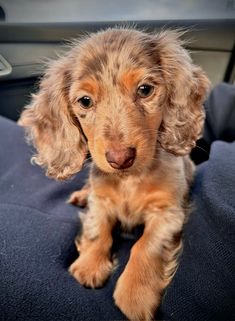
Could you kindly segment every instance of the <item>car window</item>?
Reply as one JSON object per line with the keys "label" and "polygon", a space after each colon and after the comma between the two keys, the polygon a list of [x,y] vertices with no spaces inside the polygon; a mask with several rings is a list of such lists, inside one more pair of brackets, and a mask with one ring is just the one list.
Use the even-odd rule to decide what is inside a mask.
{"label": "car window", "polygon": [[93,0],[66,0],[52,0],[48,1],[44,0],[37,1],[27,0],[15,0],[7,1],[0,1],[0,3],[5,14],[5,21],[9,23],[52,22],[73,22],[96,21],[124,21],[141,20],[190,19],[231,19],[235,17],[235,1],[231,0],[200,0],[194,1],[190,0],[178,0],[174,1],[170,0],[120,0],[116,1],[104,0],[99,1]]}

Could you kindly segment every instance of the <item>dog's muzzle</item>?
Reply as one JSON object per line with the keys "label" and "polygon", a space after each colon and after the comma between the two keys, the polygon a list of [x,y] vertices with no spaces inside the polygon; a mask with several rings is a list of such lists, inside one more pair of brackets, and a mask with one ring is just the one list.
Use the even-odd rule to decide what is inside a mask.
{"label": "dog's muzzle", "polygon": [[131,147],[124,149],[112,149],[108,150],[105,154],[106,159],[110,166],[114,168],[115,169],[124,169],[128,168],[132,166],[136,157],[136,149]]}

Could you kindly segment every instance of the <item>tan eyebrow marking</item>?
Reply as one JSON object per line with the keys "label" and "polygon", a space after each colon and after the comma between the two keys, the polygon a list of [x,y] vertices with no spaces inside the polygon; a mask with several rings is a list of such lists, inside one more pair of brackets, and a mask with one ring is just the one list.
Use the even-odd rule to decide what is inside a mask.
{"label": "tan eyebrow marking", "polygon": [[134,70],[128,71],[124,73],[123,74],[120,79],[121,86],[125,87],[124,88],[129,90],[134,88],[136,87],[138,83],[141,79],[143,75],[143,70],[139,69]]}
{"label": "tan eyebrow marking", "polygon": [[84,91],[89,93],[94,96],[97,96],[99,92],[99,87],[97,83],[98,82],[96,82],[91,79],[89,80],[87,80],[83,82],[82,81],[79,87],[80,90],[84,90]]}

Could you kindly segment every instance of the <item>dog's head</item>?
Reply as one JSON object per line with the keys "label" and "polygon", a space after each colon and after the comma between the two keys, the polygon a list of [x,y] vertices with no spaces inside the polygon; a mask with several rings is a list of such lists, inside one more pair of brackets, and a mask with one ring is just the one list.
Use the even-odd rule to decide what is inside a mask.
{"label": "dog's head", "polygon": [[51,64],[41,82],[38,94],[34,95],[31,103],[22,114],[20,124],[26,127],[29,137],[34,143],[39,154],[34,156],[36,163],[47,168],[47,175],[60,179],[65,179],[79,171],[89,149],[95,163],[102,171],[110,173],[125,171],[134,171],[150,165],[156,154],[157,147],[160,146],[169,152],[178,155],[184,155],[190,152],[201,132],[204,116],[202,105],[209,88],[209,81],[201,69],[193,64],[186,50],[181,46],[180,33],[175,31],[164,31],[157,34],[147,34],[136,30],[124,29],[110,29],[95,34],[76,44],[66,56]]}

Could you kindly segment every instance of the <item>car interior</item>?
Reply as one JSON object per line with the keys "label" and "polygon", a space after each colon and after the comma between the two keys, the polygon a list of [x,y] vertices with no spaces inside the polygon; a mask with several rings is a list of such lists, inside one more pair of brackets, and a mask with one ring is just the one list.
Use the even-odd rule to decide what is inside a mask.
{"label": "car interior", "polygon": [[[81,287],[68,273],[68,268],[78,254],[74,242],[79,227],[77,209],[65,203],[72,192],[83,186],[87,178],[87,168],[77,174],[74,180],[63,183],[46,178],[40,167],[29,163],[33,148],[26,145],[23,136],[23,129],[15,125],[24,107],[30,102],[32,94],[37,92],[40,80],[49,61],[62,56],[69,49],[72,42],[94,32],[112,27],[123,26],[153,32],[170,28],[184,31],[182,37],[194,63],[202,67],[210,80],[213,88],[217,88],[209,100],[212,105],[216,99],[216,105],[225,110],[223,104],[234,105],[234,93],[228,85],[235,85],[235,0],[154,0],[122,0],[118,1],[102,0],[51,0],[47,1],[15,0],[0,0],[0,120],[4,119],[0,132],[0,189],[0,220],[0,268],[0,320],[40,321],[93,320],[121,320],[125,318],[112,302],[113,287],[129,256],[130,249],[137,234],[143,231],[134,231],[132,236],[127,233],[117,237],[122,246],[119,252],[120,262],[104,289],[92,290]],[[234,250],[230,249],[234,241],[234,215],[233,200],[230,196],[235,176],[229,174],[234,172],[234,148],[232,152],[225,146],[219,145],[213,149],[211,162],[199,168],[193,191],[198,208],[185,231],[185,248],[181,265],[172,286],[167,291],[157,318],[164,320],[224,320],[235,319],[234,301]],[[209,158],[209,152],[211,147],[205,139],[201,138],[190,155],[196,164],[202,163]],[[216,94],[222,91],[230,95],[228,100]],[[1,143],[4,151],[6,155],[1,160]],[[223,170],[230,175],[231,183],[225,176]],[[217,153],[224,156],[218,161]],[[14,150],[10,150],[9,146],[14,146]],[[234,123],[231,127],[234,133]]]}

